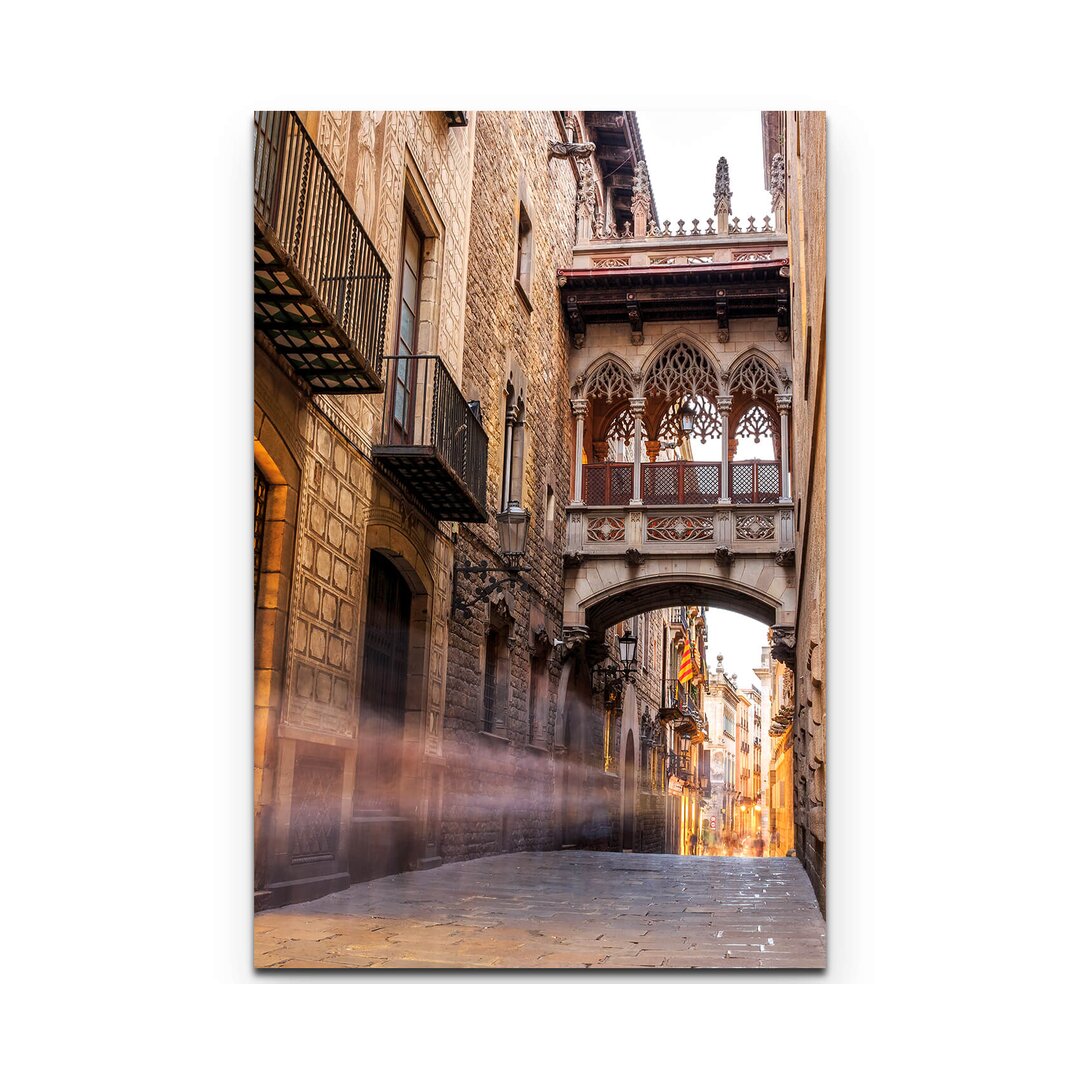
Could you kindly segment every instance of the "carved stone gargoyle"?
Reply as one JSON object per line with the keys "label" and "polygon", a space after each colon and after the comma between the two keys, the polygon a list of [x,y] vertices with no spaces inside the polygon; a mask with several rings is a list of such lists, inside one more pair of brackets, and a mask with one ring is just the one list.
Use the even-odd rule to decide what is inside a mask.
{"label": "carved stone gargoyle", "polygon": [[636,567],[642,565],[645,561],[646,555],[637,548],[632,547],[627,549],[624,556],[627,565]]}
{"label": "carved stone gargoyle", "polygon": [[720,546],[715,551],[714,556],[718,564],[722,566],[731,566],[734,559],[734,554],[730,548],[726,546]]}
{"label": "carved stone gargoyle", "polygon": [[776,565],[792,567],[795,563],[795,552],[794,548],[785,548],[778,551],[775,557]]}
{"label": "carved stone gargoyle", "polygon": [[594,143],[590,142],[580,143],[564,142],[549,140],[549,158],[587,160],[594,152],[596,148]]}
{"label": "carved stone gargoyle", "polygon": [[539,625],[531,628],[531,640],[529,646],[529,652],[532,657],[540,656],[546,653],[551,646],[551,642],[545,626]]}
{"label": "carved stone gargoyle", "polygon": [[796,637],[794,627],[775,625],[768,631],[768,636],[773,658],[794,670],[795,658]]}

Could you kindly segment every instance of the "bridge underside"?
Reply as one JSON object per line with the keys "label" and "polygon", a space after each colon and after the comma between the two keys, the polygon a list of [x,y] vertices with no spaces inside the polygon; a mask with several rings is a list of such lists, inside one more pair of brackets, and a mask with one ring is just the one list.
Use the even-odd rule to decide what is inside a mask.
{"label": "bridge underside", "polygon": [[641,612],[670,605],[697,604],[730,610],[761,621],[766,625],[793,625],[795,610],[794,568],[778,564],[775,555],[739,555],[721,564],[712,553],[694,556],[649,556],[639,565],[630,564],[625,557],[597,556],[588,558],[579,566],[566,569],[564,598],[564,628],[588,629],[590,637],[599,637],[610,625]]}

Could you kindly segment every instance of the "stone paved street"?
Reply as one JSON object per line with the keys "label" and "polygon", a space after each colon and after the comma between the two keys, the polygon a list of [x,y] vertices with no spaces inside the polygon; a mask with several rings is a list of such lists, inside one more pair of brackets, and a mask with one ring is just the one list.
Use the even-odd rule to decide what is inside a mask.
{"label": "stone paved street", "polygon": [[796,859],[694,857],[568,850],[510,853],[370,881],[321,899],[257,914],[254,921],[254,961],[257,968],[823,968],[825,964],[825,925],[806,874]]}

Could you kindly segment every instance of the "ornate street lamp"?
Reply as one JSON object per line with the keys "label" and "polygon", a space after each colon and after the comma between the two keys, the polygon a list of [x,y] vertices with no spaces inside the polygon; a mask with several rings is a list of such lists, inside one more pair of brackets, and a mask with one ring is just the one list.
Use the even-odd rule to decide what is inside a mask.
{"label": "ornate street lamp", "polygon": [[697,416],[697,408],[692,399],[684,399],[680,406],[677,416],[681,432],[685,438],[689,438],[693,433],[694,428]]}
{"label": "ornate street lamp", "polygon": [[525,549],[530,516],[530,512],[512,499],[503,511],[495,516],[498,528],[500,552],[506,572],[513,576],[520,572]]}
{"label": "ornate street lamp", "polygon": [[[511,500],[503,511],[495,515],[498,531],[500,565],[491,565],[485,560],[478,564],[459,563],[455,561],[452,594],[452,611],[466,611],[492,594],[496,589],[512,584],[520,573],[532,569],[522,563],[525,551],[531,513],[520,506],[516,500]],[[458,575],[474,575],[480,575],[480,586],[474,596],[468,600],[458,595]]]}
{"label": "ornate street lamp", "polygon": [[628,625],[623,634],[617,639],[618,643],[623,678],[628,677],[635,666],[638,640]]}
{"label": "ornate street lamp", "polygon": [[618,695],[626,681],[633,675],[636,662],[638,640],[628,625],[623,634],[616,639],[618,647],[620,661],[617,666],[610,660],[594,669],[594,677],[600,681],[593,685],[601,687],[605,695]]}

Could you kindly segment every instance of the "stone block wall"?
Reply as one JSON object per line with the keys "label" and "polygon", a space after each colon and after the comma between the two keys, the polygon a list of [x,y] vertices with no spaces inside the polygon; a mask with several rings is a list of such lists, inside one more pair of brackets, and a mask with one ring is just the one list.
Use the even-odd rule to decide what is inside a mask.
{"label": "stone block wall", "polygon": [[[555,284],[557,269],[569,263],[574,231],[575,179],[569,162],[548,159],[548,141],[561,138],[552,112],[470,113],[475,143],[461,383],[467,399],[479,401],[489,444],[486,503],[490,517],[486,525],[463,525],[456,531],[455,558],[462,563],[497,562],[498,539],[494,515],[502,506],[508,388],[524,401],[523,434],[514,470],[520,481],[520,502],[531,514],[524,573],[514,584],[452,619],[449,629],[444,747],[448,766],[443,791],[441,853],[449,861],[517,849],[550,847],[556,843],[556,789],[554,760],[560,667],[552,647],[561,626],[562,562],[572,443],[566,363],[568,341]],[[507,634],[508,693],[494,733],[483,732],[483,677],[487,634],[494,625]],[[520,215],[523,207],[531,227],[531,285],[526,293],[516,283]],[[458,588],[468,597],[475,593],[477,578],[462,577]],[[543,668],[538,686],[533,675],[535,664]]]}
{"label": "stone block wall", "polygon": [[825,209],[825,113],[816,112],[790,112],[785,115],[784,146],[788,185],[788,217],[792,291],[791,333],[793,360],[793,493],[796,509],[796,571],[799,602],[796,623],[796,709],[793,733],[796,850],[813,883],[821,906],[825,910],[826,832],[825,810],[826,756],[826,707],[825,684],[826,634],[826,490]]}
{"label": "stone block wall", "polygon": [[[406,683],[400,690],[406,704],[400,812],[411,862],[434,846],[433,823],[437,818],[450,596],[450,528],[430,522],[410,492],[399,489],[373,469],[369,446],[380,437],[385,395],[310,396],[265,349],[256,348],[256,461],[259,433],[278,431],[294,458],[295,542],[281,578],[289,584],[287,624],[278,648],[259,627],[282,621],[277,611],[256,624],[256,656],[273,657],[264,694],[256,700],[256,793],[266,804],[257,808],[256,851],[262,853],[257,884],[273,892],[270,903],[290,902],[349,884],[351,823],[357,760],[368,571],[372,549],[391,555],[413,592]],[[399,290],[401,229],[407,205],[423,217],[426,229],[420,321],[423,350],[438,353],[459,380],[461,370],[474,130],[450,128],[440,112],[307,112],[300,116],[391,273],[385,351],[391,352]]]}

